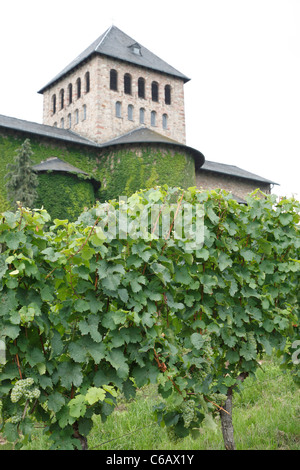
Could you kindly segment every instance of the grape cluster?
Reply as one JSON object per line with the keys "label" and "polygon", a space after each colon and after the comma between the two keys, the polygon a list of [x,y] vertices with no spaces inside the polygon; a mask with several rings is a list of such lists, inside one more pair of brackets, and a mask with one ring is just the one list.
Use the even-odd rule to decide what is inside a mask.
{"label": "grape cluster", "polygon": [[18,410],[16,414],[10,418],[11,423],[13,424],[17,424],[22,421],[23,414],[22,410]]}
{"label": "grape cluster", "polygon": [[35,381],[31,378],[26,378],[28,379],[24,379],[17,381],[12,390],[11,395],[11,401],[14,403],[18,402],[23,396],[26,400],[30,400],[39,398],[40,394],[40,390],[36,387],[32,387]]}
{"label": "grape cluster", "polygon": [[247,342],[256,349],[257,345],[257,342],[256,341],[254,332],[247,332]]}
{"label": "grape cluster", "polygon": [[195,420],[197,418],[196,414],[195,403],[193,400],[187,400],[189,401],[184,401],[181,406],[181,409],[182,417],[184,421],[184,427],[188,428],[190,426],[191,422]]}
{"label": "grape cluster", "polygon": [[227,400],[227,396],[225,394],[217,393],[210,393],[209,395],[209,399],[215,403],[221,406],[224,405],[225,401]]}

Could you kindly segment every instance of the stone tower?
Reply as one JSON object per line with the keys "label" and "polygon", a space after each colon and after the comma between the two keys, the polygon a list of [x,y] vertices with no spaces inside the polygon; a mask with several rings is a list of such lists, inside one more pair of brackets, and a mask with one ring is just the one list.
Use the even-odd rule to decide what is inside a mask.
{"label": "stone tower", "polygon": [[38,92],[43,94],[43,124],[71,130],[98,143],[104,143],[142,126],[149,128],[164,136],[182,144],[186,143],[184,99],[184,84],[190,79],[185,76],[114,26],[112,26]]}

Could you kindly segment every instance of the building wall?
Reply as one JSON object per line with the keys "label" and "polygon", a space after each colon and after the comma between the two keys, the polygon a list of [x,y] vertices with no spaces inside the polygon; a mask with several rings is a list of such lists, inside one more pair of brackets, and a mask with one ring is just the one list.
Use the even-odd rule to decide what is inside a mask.
{"label": "building wall", "polygon": [[99,160],[98,166],[101,174],[101,187],[98,193],[99,200],[102,202],[122,196],[129,196],[142,189],[149,189],[156,186],[162,186],[166,184],[170,187],[178,187],[186,189],[195,185],[195,164],[193,156],[183,148],[175,148],[157,144],[131,145],[111,147],[104,151]]}
{"label": "building wall", "polygon": [[[99,143],[106,142],[140,126],[140,108],[145,108],[145,118],[144,125],[159,133],[179,142],[185,144],[186,140],[184,100],[184,84],[183,80],[140,67],[111,58],[97,55],[44,92],[43,123],[48,125],[62,127],[61,120],[64,119],[64,128],[72,130]],[[118,91],[110,90],[110,69],[116,70],[118,74]],[[124,89],[124,76],[127,73],[131,75],[132,89],[131,94],[125,94]],[[158,102],[153,101],[151,95],[151,85],[154,80],[159,84],[159,95]],[[145,98],[138,97],[138,80],[141,76],[145,81]],[[171,104],[165,104],[164,89],[166,84],[171,86]],[[87,71],[90,75],[90,91],[86,94],[84,78]],[[76,87],[77,78],[81,78],[81,97],[77,98]],[[68,95],[68,87],[71,82],[73,87],[73,101],[69,104]],[[63,88],[65,96],[63,109],[61,109],[59,95]],[[116,117],[116,101],[121,103],[121,117]],[[132,120],[128,118],[128,105],[133,105],[133,113]],[[156,122],[154,127],[151,123],[151,111],[156,112]],[[53,114],[52,97],[55,93],[56,97],[56,112]],[[163,127],[163,114],[167,114],[167,129]],[[76,110],[78,111],[80,121],[76,121]],[[71,128],[69,124],[68,115],[71,115]],[[84,106],[86,106],[86,116],[84,112]]]}
{"label": "building wall", "polygon": [[[101,202],[114,198],[118,199],[119,195],[128,196],[141,189],[148,189],[157,185],[167,184],[171,187],[176,186],[186,189],[191,186],[195,186],[195,165],[193,156],[182,147],[175,147],[162,144],[154,144],[114,146],[102,148],[92,148],[61,141],[43,136],[34,136],[27,133],[0,128],[0,213],[10,209],[5,186],[8,163],[13,163],[17,151],[25,141],[29,137],[33,154],[31,159],[33,166],[52,157],[56,157],[86,172],[91,178],[101,182],[101,188],[95,191],[94,197]],[[47,172],[39,176],[40,184],[38,188],[39,198],[35,207],[43,207],[57,217],[56,211],[65,209],[65,217],[61,214],[60,218],[69,218],[78,214],[80,204],[84,206],[91,206],[91,181],[77,177],[73,179],[72,175]]]}
{"label": "building wall", "polygon": [[265,183],[261,183],[244,179],[237,177],[229,176],[221,174],[213,173],[208,171],[204,171],[198,170],[196,173],[196,188],[201,189],[208,190],[223,189],[241,198],[245,198],[248,194],[254,191],[258,188],[264,192],[268,194],[270,193],[270,185]]}
{"label": "building wall", "polygon": [[[92,139],[96,136],[96,126],[90,123],[97,123],[97,82],[98,78],[97,73],[97,61],[95,56],[94,58],[76,70],[70,75],[63,78],[48,89],[43,94],[43,124],[54,126],[61,128],[69,129],[83,136]],[[90,75],[90,91],[86,93],[85,84],[85,75],[88,71]],[[81,96],[78,97],[76,84],[77,79],[81,79]],[[72,84],[72,103],[69,102],[68,89],[69,84]],[[60,91],[64,89],[64,105],[61,109],[60,98]],[[53,113],[53,104],[52,100],[54,95],[56,96],[56,111]],[[78,110],[78,123],[75,117]],[[69,121],[69,114],[71,117],[71,127]],[[86,115],[83,107],[86,106]],[[64,124],[61,123],[64,119]]]}
{"label": "building wall", "polygon": [[[55,139],[49,139],[45,137],[31,135],[25,132],[21,132],[0,128],[0,213],[11,208],[7,199],[6,188],[5,186],[6,182],[5,176],[8,172],[7,167],[7,163],[14,163],[14,159],[18,150],[24,142],[29,137],[33,154],[31,158],[33,166],[51,157],[57,157],[66,162],[81,169],[97,180],[101,180],[101,173],[98,167],[97,162],[99,155],[99,149],[95,149],[77,145],[73,145],[67,142],[59,141]],[[83,180],[78,177],[78,181],[80,184]]]}

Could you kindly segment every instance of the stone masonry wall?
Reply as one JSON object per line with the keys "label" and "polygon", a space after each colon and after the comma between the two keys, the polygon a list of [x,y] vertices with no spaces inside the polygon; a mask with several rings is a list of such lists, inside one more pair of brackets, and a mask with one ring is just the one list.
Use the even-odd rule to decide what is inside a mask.
{"label": "stone masonry wall", "polygon": [[[62,118],[64,122],[64,127],[99,143],[106,142],[129,131],[141,126],[140,119],[140,108],[144,108],[145,126],[154,130],[159,133],[179,142],[185,144],[186,140],[185,127],[184,92],[182,79],[169,76],[149,69],[143,68],[111,58],[97,55],[44,92],[43,124],[62,126]],[[110,69],[115,69],[118,73],[118,91],[110,90]],[[131,74],[132,89],[131,94],[125,94],[124,89],[124,73]],[[159,95],[158,102],[152,101],[151,94],[151,85],[154,80],[159,84]],[[145,81],[145,98],[138,97],[138,80],[141,76]],[[171,85],[171,104],[165,104],[164,93],[165,85]],[[90,91],[86,94],[85,87],[85,75],[87,71],[90,75]],[[76,87],[77,78],[81,78],[81,97],[77,98]],[[69,104],[68,93],[68,86],[72,82],[73,92],[73,101]],[[121,117],[116,117],[116,101],[121,103]],[[64,106],[61,110],[60,101],[60,92],[63,88],[64,92]],[[156,122],[154,127],[151,123],[151,111],[156,111]],[[56,112],[53,114],[52,96],[56,94]],[[133,105],[133,112],[132,119],[128,117],[128,105]],[[163,127],[163,114],[167,114],[167,129]],[[78,112],[78,120],[75,116]],[[71,127],[69,117],[71,115]],[[86,105],[86,112],[83,111]]]}
{"label": "stone masonry wall", "polygon": [[[43,93],[43,124],[60,127],[71,130],[83,136],[93,140],[96,135],[94,125],[90,124],[97,122],[97,61],[95,56],[94,58],[59,81]],[[85,73],[90,72],[90,91],[87,93],[85,89]],[[76,82],[79,77],[81,80],[81,96],[77,97],[77,91]],[[61,109],[60,100],[60,90],[64,90],[64,105]],[[72,103],[69,102],[68,87],[72,83]],[[56,94],[56,112],[53,114],[53,107],[52,98]],[[71,117],[71,127],[69,120],[69,114]],[[84,106],[86,106],[86,112],[84,112]],[[78,111],[78,122],[76,115]]]}
{"label": "stone masonry wall", "polygon": [[212,190],[221,188],[241,198],[245,198],[246,195],[254,191],[258,188],[264,192],[268,194],[270,193],[270,185],[265,183],[261,183],[240,178],[236,177],[232,177],[227,175],[218,174],[205,171],[198,170],[196,173],[196,185],[197,189]]}

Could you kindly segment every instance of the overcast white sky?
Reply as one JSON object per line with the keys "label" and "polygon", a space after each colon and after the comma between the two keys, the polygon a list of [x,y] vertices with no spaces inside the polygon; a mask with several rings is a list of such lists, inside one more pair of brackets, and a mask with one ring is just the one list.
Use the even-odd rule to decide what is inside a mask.
{"label": "overcast white sky", "polygon": [[185,86],[187,144],[201,151],[207,160],[235,165],[279,183],[273,190],[275,194],[300,197],[300,0],[151,0],[151,2],[139,0],[50,0],[2,0],[0,11],[1,72],[0,77],[0,114],[42,123],[42,95],[36,93],[113,23],[127,34],[192,79]]}

